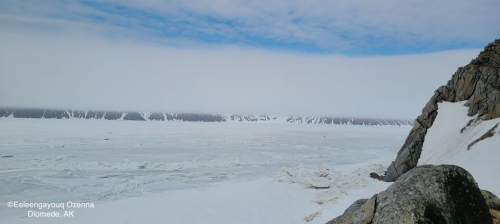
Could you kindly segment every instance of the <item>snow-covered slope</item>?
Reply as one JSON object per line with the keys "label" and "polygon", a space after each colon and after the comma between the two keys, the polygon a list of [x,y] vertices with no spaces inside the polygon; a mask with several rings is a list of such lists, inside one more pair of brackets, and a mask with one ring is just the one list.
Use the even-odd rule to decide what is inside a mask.
{"label": "snow-covered slope", "polygon": [[499,196],[500,194],[500,118],[489,120],[482,120],[467,116],[468,108],[464,106],[465,101],[454,103],[446,102],[438,103],[438,113],[433,125],[428,131],[423,145],[422,152],[418,165],[429,164],[451,164],[461,166],[471,173],[478,183],[480,188],[488,190]]}
{"label": "snow-covered slope", "polygon": [[402,126],[413,125],[413,121],[409,120],[387,119],[365,118],[336,117],[324,116],[281,116],[232,114],[232,115],[211,114],[201,113],[179,113],[153,112],[130,112],[108,111],[77,110],[57,109],[4,109],[0,108],[0,117],[21,118],[58,119],[93,119],[116,120],[154,121],[177,121],[200,122],[232,122],[255,123],[281,123],[304,124],[320,124],[329,125],[333,124],[340,125],[364,125],[377,126],[381,125]]}

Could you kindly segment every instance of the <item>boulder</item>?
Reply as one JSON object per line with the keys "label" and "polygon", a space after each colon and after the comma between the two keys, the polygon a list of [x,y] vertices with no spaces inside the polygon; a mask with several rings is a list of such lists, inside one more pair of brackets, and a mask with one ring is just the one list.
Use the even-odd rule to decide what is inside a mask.
{"label": "boulder", "polygon": [[423,165],[415,168],[403,175],[389,187],[365,202],[359,200],[349,207],[344,214],[328,222],[328,224],[343,223],[444,223],[492,223],[492,217],[486,202],[481,192],[473,178],[467,171],[460,167],[452,165],[441,165],[437,166],[427,165]]}
{"label": "boulder", "polygon": [[413,129],[410,132],[404,144],[400,149],[394,162],[388,167],[384,181],[392,182],[405,173],[417,166],[421,153],[427,131],[433,124],[438,112],[438,108],[437,103],[445,101],[452,102],[467,101],[465,105],[468,107],[468,116],[478,115],[479,119],[488,120],[498,118],[500,114],[500,38],[487,45],[477,58],[473,60],[467,65],[458,69],[446,85],[439,87],[429,101],[422,110],[422,114],[415,120]]}
{"label": "boulder", "polygon": [[384,179],[384,175],[380,175],[374,172],[371,172],[370,175],[371,178],[379,180],[383,180]]}
{"label": "boulder", "polygon": [[360,199],[356,201],[345,211],[343,215],[336,218],[326,223],[329,224],[338,224],[342,223],[343,224],[347,223],[366,224],[372,223],[373,216],[376,209],[376,194],[370,199]]}

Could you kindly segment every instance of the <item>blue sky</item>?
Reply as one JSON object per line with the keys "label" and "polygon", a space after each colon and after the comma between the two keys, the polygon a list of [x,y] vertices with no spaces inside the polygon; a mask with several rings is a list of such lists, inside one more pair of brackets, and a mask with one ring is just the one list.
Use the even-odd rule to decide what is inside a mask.
{"label": "blue sky", "polygon": [[354,56],[414,54],[460,49],[480,48],[494,39],[500,37],[500,26],[496,26],[495,21],[500,21],[500,2],[495,0],[481,1],[441,1],[437,2],[428,0],[412,1],[325,1],[321,0],[299,1],[258,0],[254,1],[236,0],[232,1],[218,0],[166,1],[155,0],[135,1],[91,1],[12,1],[2,0],[0,11],[3,32],[35,31],[48,33],[55,32],[69,33],[81,32],[91,35],[132,39],[153,44],[162,44],[181,47],[234,45],[255,48],[316,54],[338,54]]}
{"label": "blue sky", "polygon": [[419,115],[436,88],[447,82],[459,66],[464,66],[479,53],[486,44],[500,37],[500,12],[500,1],[426,0],[411,1],[389,0],[307,0],[191,0],[187,1],[133,0],[84,1],[0,0],[0,106],[181,112],[273,114],[278,115],[313,115],[412,119]]}

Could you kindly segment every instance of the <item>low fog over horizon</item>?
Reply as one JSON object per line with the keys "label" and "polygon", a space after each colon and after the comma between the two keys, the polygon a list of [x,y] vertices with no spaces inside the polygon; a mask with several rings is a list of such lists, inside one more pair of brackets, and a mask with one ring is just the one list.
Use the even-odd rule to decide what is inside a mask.
{"label": "low fog over horizon", "polygon": [[258,50],[239,47],[227,47],[191,49],[149,45],[131,42],[114,42],[101,39],[65,39],[38,37],[35,41],[25,37],[3,35],[1,39],[2,57],[0,64],[3,74],[10,74],[1,77],[0,90],[0,106],[10,107],[61,109],[77,109],[214,113],[226,114],[232,113],[283,115],[306,115],[393,118],[409,119],[417,116],[436,88],[445,84],[458,67],[466,64],[478,54],[480,50],[463,50],[413,55],[391,56],[355,57],[335,55],[318,55]]}
{"label": "low fog over horizon", "polygon": [[[382,4],[376,11],[362,6],[359,19],[325,14],[320,7],[301,11],[302,3],[295,2],[285,9],[269,1],[269,13],[294,12],[270,17],[254,4],[244,6],[228,3],[224,6],[235,11],[219,11],[215,4],[206,11],[187,3],[171,3],[170,8],[180,7],[192,13],[188,15],[169,10],[165,11],[154,1],[146,1],[143,6],[130,3],[108,3],[71,1],[66,3],[47,3],[37,7],[32,4],[6,2],[0,12],[0,107],[132,111],[205,113],[334,116],[376,118],[415,119],[438,87],[446,84],[458,67],[465,65],[477,56],[483,46],[493,40],[498,31],[481,25],[484,18],[468,19],[492,9],[485,7],[465,18],[460,14],[448,15],[459,21],[441,23],[442,15],[438,13],[440,7],[414,6],[392,15],[392,6]],[[484,35],[464,33],[456,29],[460,20]],[[344,2],[338,5],[324,5],[330,10],[360,7],[357,3]],[[265,26],[253,19],[258,18],[265,22],[281,24],[284,30]],[[414,18],[400,18],[407,23],[396,22],[403,11],[412,14]],[[432,10],[427,19],[416,19],[424,10]],[[204,15],[211,15],[219,19],[200,22]],[[369,16],[383,12],[385,16],[372,21]],[[454,6],[458,10],[466,11],[468,4]],[[120,4],[125,4],[128,11],[118,11]],[[428,25],[428,18],[435,22],[435,27]],[[315,16],[319,14],[327,17],[320,19]],[[368,30],[366,26],[379,29]]]}

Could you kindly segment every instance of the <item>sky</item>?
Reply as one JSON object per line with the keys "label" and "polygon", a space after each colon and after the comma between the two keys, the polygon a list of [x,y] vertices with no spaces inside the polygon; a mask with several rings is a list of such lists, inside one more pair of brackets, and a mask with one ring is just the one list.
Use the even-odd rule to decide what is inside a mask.
{"label": "sky", "polygon": [[60,108],[214,113],[253,113],[279,115],[311,115],[414,119],[439,86],[446,84],[458,67],[465,65],[478,54],[485,45],[500,37],[500,27],[495,24],[500,20],[500,0],[467,1],[461,0],[448,1],[414,0],[405,1],[345,0],[288,0],[201,0],[179,1],[144,0],[74,1],[0,0],[0,107]]}

